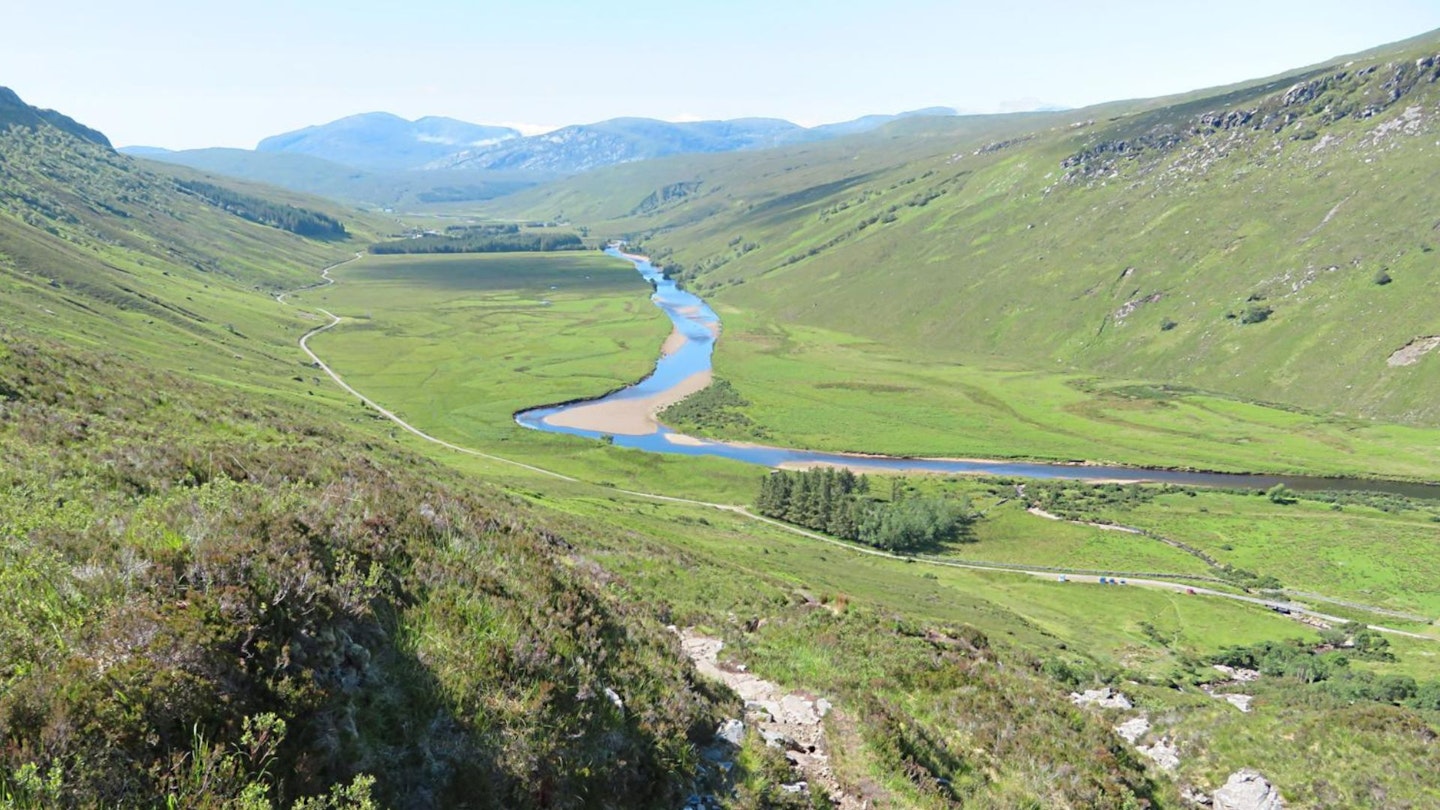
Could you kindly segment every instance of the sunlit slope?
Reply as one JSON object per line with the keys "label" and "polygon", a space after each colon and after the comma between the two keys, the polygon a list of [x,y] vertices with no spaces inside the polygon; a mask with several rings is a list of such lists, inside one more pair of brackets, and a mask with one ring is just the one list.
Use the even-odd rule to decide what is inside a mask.
{"label": "sunlit slope", "polygon": [[597,223],[644,239],[649,249],[720,304],[878,339],[911,352],[968,360],[1001,359],[1035,367],[1165,379],[1272,401],[1418,423],[1440,422],[1440,360],[1432,355],[1406,365],[1391,365],[1391,355],[1415,339],[1440,334],[1437,316],[1440,231],[1440,36],[1431,34],[1394,47],[1246,85],[1154,103],[1134,102],[1075,112],[889,128],[866,138],[716,160],[643,164],[581,178],[516,198],[530,211]]}
{"label": "sunlit slope", "polygon": [[[133,359],[231,381],[276,381],[274,362],[295,363],[300,357],[292,342],[305,323],[300,314],[277,305],[273,293],[318,281],[320,268],[355,254],[386,224],[332,204],[261,187],[230,183],[222,193],[216,180],[184,168],[161,174],[102,145],[43,124],[0,128],[0,319],[10,326],[65,340],[72,345],[118,351]],[[306,237],[260,220],[281,215],[340,224],[346,232]]]}

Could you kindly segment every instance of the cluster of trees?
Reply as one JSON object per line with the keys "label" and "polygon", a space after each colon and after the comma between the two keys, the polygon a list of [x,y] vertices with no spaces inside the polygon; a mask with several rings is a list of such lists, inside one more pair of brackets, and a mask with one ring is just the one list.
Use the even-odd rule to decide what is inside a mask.
{"label": "cluster of trees", "polygon": [[417,237],[381,243],[371,246],[370,251],[375,254],[397,254],[535,252],[573,250],[583,250],[585,246],[580,236],[572,232],[522,232],[514,225],[449,228],[445,234],[427,234]]}
{"label": "cluster of trees", "polygon": [[869,479],[845,469],[820,468],[801,472],[775,471],[763,479],[756,507],[761,514],[845,539],[892,551],[912,551],[962,539],[973,518],[968,502],[941,497],[906,495],[902,486],[894,486],[889,501],[871,497]]}
{"label": "cluster of trees", "polygon": [[183,191],[196,195],[208,203],[247,220],[311,238],[324,239],[344,239],[347,235],[347,231],[341,222],[327,215],[311,210],[273,202],[209,183],[194,181],[177,181],[177,186]]}

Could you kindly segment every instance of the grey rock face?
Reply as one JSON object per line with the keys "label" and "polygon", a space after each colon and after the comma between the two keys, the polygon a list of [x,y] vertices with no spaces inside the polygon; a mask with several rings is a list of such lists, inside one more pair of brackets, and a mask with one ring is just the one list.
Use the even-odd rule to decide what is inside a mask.
{"label": "grey rock face", "polygon": [[1212,798],[1212,807],[1216,810],[1281,810],[1286,807],[1286,803],[1277,789],[1259,772],[1249,769],[1243,769],[1232,774],[1223,787],[1215,791]]}

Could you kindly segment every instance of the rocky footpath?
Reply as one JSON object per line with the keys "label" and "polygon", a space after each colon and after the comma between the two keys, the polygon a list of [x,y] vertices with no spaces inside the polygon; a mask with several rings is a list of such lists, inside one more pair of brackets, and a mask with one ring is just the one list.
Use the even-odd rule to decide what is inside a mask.
{"label": "rocky footpath", "polygon": [[[701,674],[724,683],[745,701],[745,717],[725,719],[716,731],[717,743],[703,754],[728,772],[734,753],[742,746],[748,729],[753,728],[770,746],[783,749],[796,780],[781,787],[783,791],[794,793],[808,792],[812,785],[818,786],[839,810],[863,810],[865,804],[842,789],[831,768],[822,720],[834,709],[830,701],[800,692],[787,692],[778,685],[747,672],[744,665],[722,662],[719,656],[724,644],[722,640],[679,629],[671,628],[680,636],[683,650]],[[694,797],[686,807],[702,808],[712,803],[706,797]]]}

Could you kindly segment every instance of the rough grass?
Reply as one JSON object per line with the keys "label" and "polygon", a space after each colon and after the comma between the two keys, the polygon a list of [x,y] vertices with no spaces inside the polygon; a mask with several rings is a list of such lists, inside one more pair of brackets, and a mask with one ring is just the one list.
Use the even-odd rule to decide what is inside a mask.
{"label": "rough grass", "polygon": [[[972,364],[909,357],[896,348],[848,333],[779,324],[753,312],[721,307],[726,333],[717,345],[716,368],[750,404],[738,410],[781,444],[821,449],[946,457],[1021,458],[1107,462],[1147,466],[1431,479],[1440,467],[1440,434],[1436,430],[1380,424],[1239,400],[1190,389],[1174,389],[1070,373],[1009,368],[1002,362]],[[721,428],[706,432],[722,437],[744,439]]]}

